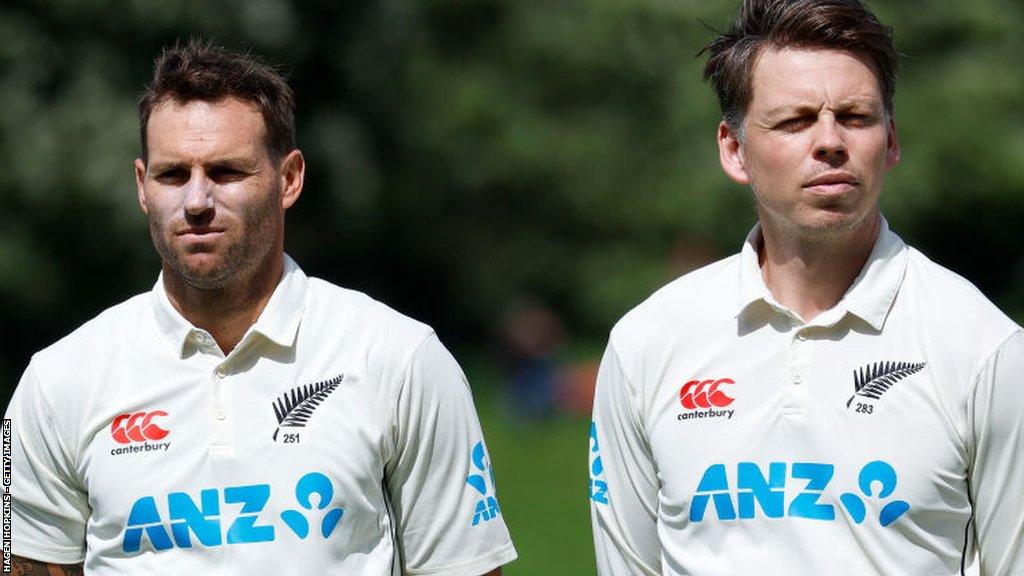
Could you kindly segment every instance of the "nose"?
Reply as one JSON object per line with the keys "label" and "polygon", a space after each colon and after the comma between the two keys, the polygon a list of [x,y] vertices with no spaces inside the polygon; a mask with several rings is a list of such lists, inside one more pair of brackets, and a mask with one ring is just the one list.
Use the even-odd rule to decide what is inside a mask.
{"label": "nose", "polygon": [[816,138],[814,152],[815,159],[829,164],[834,167],[841,165],[848,160],[848,152],[841,126],[831,117],[823,117],[820,121],[820,125]]}
{"label": "nose", "polygon": [[185,212],[190,215],[198,215],[213,208],[213,182],[204,174],[202,170],[194,170],[186,186],[184,205]]}

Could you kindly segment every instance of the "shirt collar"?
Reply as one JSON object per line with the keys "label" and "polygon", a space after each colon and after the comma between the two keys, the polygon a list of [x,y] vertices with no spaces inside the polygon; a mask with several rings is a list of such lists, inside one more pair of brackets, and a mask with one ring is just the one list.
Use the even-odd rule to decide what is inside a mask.
{"label": "shirt collar", "polygon": [[[262,312],[248,333],[258,333],[281,347],[289,347],[294,344],[305,306],[308,278],[289,255],[284,255],[284,265],[282,277]],[[164,287],[162,271],[152,290],[152,303],[158,329],[182,357],[188,356],[191,340],[190,336],[195,333],[201,337],[207,333],[194,326],[180,314],[171,303]],[[248,334],[241,340],[240,345],[248,341]]]}
{"label": "shirt collar", "polygon": [[741,315],[756,302],[764,302],[774,307],[779,307],[764,283],[759,263],[758,249],[762,239],[760,223],[756,223],[745,239],[740,256],[739,283],[739,298],[737,310],[737,316]]}
{"label": "shirt collar", "polygon": [[[814,320],[814,324],[834,323],[843,317],[847,312],[860,318],[877,330],[881,330],[903,281],[907,265],[908,253],[907,247],[900,237],[890,230],[886,219],[881,217],[879,232],[872,250],[862,270],[837,305]],[[746,238],[740,256],[738,316],[743,315],[755,302],[763,302],[778,310],[789,311],[774,299],[764,282],[759,264],[758,249],[762,236],[760,225],[756,224]]]}

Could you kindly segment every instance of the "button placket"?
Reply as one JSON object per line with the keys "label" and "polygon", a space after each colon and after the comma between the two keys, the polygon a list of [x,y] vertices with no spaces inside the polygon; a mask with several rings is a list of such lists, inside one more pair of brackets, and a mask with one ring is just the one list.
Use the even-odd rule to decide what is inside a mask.
{"label": "button placket", "polygon": [[808,393],[807,388],[808,374],[813,354],[813,341],[809,337],[804,326],[798,326],[791,337],[787,355],[786,378],[786,412],[790,414],[803,414],[806,408]]}
{"label": "button placket", "polygon": [[230,452],[233,442],[233,436],[231,416],[229,408],[231,395],[230,390],[231,382],[223,365],[219,365],[212,370],[211,380],[213,401],[212,406],[212,415],[213,419],[212,428],[211,449],[215,452]]}
{"label": "button placket", "polygon": [[806,380],[807,372],[810,366],[813,348],[813,341],[809,340],[807,333],[807,327],[797,330],[792,343],[792,359],[790,376],[793,384],[802,384]]}

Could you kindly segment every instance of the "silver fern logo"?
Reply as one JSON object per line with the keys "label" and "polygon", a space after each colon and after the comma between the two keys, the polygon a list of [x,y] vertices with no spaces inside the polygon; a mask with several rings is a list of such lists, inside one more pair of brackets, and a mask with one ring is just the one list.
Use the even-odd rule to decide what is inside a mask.
{"label": "silver fern logo", "polygon": [[[283,394],[274,401],[273,406],[278,425],[273,435],[273,441],[277,441],[278,435],[282,427],[305,427],[316,408],[334,391],[336,390],[343,380],[345,375],[341,374],[331,379],[297,387]],[[299,434],[286,434],[284,438],[284,443],[299,443]]]}
{"label": "silver fern logo", "polygon": [[905,378],[920,371],[925,367],[926,363],[896,362],[876,362],[854,371],[854,381],[855,391],[846,404],[848,408],[859,396],[864,402],[857,402],[857,412],[869,413],[873,412],[873,405],[867,402],[877,400],[894,385]]}

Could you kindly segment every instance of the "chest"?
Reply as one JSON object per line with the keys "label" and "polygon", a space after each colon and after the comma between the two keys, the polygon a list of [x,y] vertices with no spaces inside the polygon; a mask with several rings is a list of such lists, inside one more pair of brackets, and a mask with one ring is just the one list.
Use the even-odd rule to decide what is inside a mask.
{"label": "chest", "polygon": [[681,528],[722,521],[843,522],[862,523],[869,515],[888,525],[910,512],[916,514],[946,506],[952,500],[966,504],[966,454],[957,428],[961,425],[954,400],[946,397],[953,374],[945,373],[927,346],[898,332],[884,337],[851,332],[828,336],[795,330],[785,334],[766,331],[739,338],[726,347],[695,346],[687,353],[667,354],[659,367],[650,365],[652,386],[647,397],[648,431],[661,485],[662,514]]}
{"label": "chest", "polygon": [[231,359],[197,356],[183,363],[151,358],[126,360],[116,375],[101,409],[95,410],[81,464],[92,511],[90,530],[96,540],[107,542],[118,552],[129,555],[143,548],[166,549],[305,539],[313,532],[320,539],[365,537],[379,533],[386,499],[382,490],[388,410],[386,387],[360,359],[341,353],[298,361],[266,355]]}

